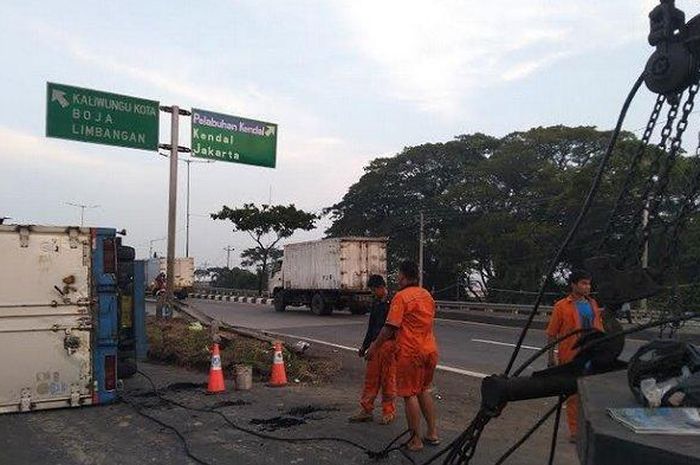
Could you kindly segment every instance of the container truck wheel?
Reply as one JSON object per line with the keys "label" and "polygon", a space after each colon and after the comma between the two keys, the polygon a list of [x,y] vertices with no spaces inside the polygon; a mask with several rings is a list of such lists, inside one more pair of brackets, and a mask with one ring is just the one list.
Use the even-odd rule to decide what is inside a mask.
{"label": "container truck wheel", "polygon": [[317,293],[313,295],[311,303],[311,309],[314,314],[319,315],[330,315],[332,312],[332,306],[327,303],[324,298],[322,294]]}
{"label": "container truck wheel", "polygon": [[274,308],[276,312],[284,312],[286,309],[286,304],[284,300],[284,293],[281,291],[279,291],[275,293],[273,297],[274,301]]}

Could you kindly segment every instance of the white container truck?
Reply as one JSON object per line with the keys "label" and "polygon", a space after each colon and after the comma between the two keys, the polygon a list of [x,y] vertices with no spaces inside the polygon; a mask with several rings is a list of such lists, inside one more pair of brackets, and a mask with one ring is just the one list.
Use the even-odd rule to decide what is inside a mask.
{"label": "white container truck", "polygon": [[354,314],[362,314],[367,311],[371,300],[371,292],[367,287],[368,276],[376,274],[386,277],[387,269],[387,238],[342,237],[285,245],[281,270],[270,277],[270,291],[274,298],[275,309],[281,313],[288,306],[307,306],[317,315],[329,315],[335,310],[347,308]]}
{"label": "white container truck", "polygon": [[[174,268],[175,272],[174,281],[174,290],[175,296],[181,299],[186,298],[193,289],[194,283],[194,259],[191,257],[182,257],[180,258],[175,258]],[[165,257],[155,257],[147,260],[146,265],[146,286],[149,291],[154,294],[158,291],[155,281],[160,273],[166,276],[167,268],[167,261]]]}

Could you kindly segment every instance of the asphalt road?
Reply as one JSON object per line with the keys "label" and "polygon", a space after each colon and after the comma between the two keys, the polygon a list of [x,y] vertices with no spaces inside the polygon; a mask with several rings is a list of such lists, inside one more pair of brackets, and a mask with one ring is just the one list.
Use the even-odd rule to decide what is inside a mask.
{"label": "asphalt road", "polygon": [[[363,339],[368,316],[357,316],[342,311],[329,316],[316,316],[307,309],[291,308],[282,313],[275,312],[271,306],[264,305],[189,299],[188,303],[213,317],[232,325],[296,337],[315,343],[330,344],[342,349],[355,350]],[[507,365],[520,332],[519,328],[472,322],[444,320],[438,319],[434,325],[440,353],[440,367],[444,370],[451,371],[469,376],[482,377],[489,374],[502,372]],[[516,366],[545,344],[546,336],[542,330],[530,330],[517,360]],[[627,358],[642,345],[644,341],[628,339],[622,358]],[[530,371],[545,368],[546,357],[542,357],[531,366]]]}

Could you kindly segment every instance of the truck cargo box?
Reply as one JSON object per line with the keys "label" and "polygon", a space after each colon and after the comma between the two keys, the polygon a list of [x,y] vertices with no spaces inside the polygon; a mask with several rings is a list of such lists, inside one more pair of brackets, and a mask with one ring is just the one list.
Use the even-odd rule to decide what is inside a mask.
{"label": "truck cargo box", "polygon": [[285,289],[341,290],[348,291],[360,291],[367,290],[366,286],[369,275],[374,274],[386,276],[386,248],[387,240],[383,238],[343,237],[285,245],[282,269],[283,285]]}
{"label": "truck cargo box", "polygon": [[[175,258],[174,267],[174,285],[176,291],[189,291],[193,288],[194,282],[194,258],[190,257]],[[146,262],[146,286],[152,289],[156,277],[161,273],[166,274],[167,270],[167,259],[164,257],[157,257],[155,258],[149,258]]]}
{"label": "truck cargo box", "polygon": [[6,225],[0,225],[0,353],[0,413],[94,404],[112,401],[116,396],[117,321],[115,234],[114,229],[101,229]]}
{"label": "truck cargo box", "polygon": [[273,296],[276,311],[283,312],[289,306],[308,306],[315,314],[328,315],[334,311],[348,308],[353,314],[364,314],[368,310],[371,300],[371,291],[366,287],[369,276],[375,274],[386,277],[386,248],[387,238],[342,237],[285,245],[281,270],[271,275],[268,283],[270,292]]}

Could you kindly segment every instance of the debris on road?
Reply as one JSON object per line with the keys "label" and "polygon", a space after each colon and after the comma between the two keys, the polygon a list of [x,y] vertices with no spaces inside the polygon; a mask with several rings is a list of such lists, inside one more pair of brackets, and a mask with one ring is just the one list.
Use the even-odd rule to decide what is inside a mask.
{"label": "debris on road", "polygon": [[196,321],[196,322],[191,323],[188,327],[189,330],[194,331],[202,331],[204,328],[202,324],[200,322]]}
{"label": "debris on road", "polygon": [[297,341],[294,345],[295,348],[298,353],[303,353],[307,351],[310,346],[309,342],[299,340],[301,341]]}

